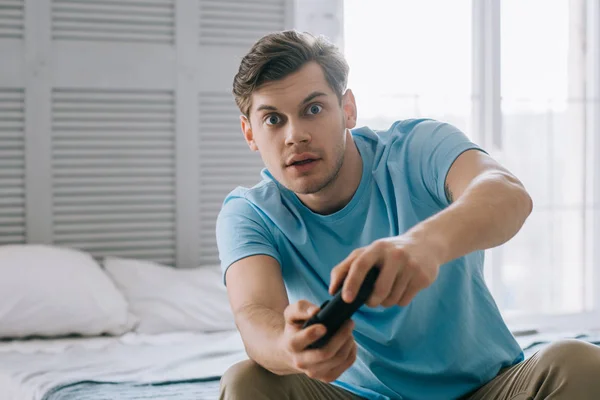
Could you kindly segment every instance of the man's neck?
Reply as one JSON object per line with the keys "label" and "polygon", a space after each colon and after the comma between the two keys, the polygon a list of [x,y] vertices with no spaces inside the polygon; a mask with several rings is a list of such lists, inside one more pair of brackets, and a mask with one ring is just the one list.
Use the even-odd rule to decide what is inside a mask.
{"label": "man's neck", "polygon": [[350,134],[348,134],[348,138],[346,150],[343,163],[335,180],[329,185],[317,193],[305,195],[297,194],[302,203],[314,212],[318,214],[327,215],[338,211],[345,207],[351,200],[359,186],[362,177],[363,165],[363,161]]}

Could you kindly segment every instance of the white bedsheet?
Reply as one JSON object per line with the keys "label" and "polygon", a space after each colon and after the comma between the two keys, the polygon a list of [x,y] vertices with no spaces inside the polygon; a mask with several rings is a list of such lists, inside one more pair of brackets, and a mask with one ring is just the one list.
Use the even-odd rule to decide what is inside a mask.
{"label": "white bedsheet", "polygon": [[133,381],[143,383],[154,383],[221,376],[230,365],[247,358],[241,338],[236,331],[205,334],[193,333],[174,333],[154,335],[143,335],[130,333],[117,337],[74,338],[50,340],[37,340],[0,342],[0,400],[40,400],[49,389],[60,384],[88,380],[107,382],[118,382]]}

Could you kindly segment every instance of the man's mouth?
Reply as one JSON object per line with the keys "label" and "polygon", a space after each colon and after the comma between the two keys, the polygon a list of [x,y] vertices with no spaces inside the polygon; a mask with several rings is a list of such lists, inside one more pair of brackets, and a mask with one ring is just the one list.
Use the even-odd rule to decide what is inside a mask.
{"label": "man's mouth", "polygon": [[303,160],[295,162],[292,163],[291,166],[300,165],[304,165],[310,163],[317,160],[313,159],[305,159],[307,160]]}
{"label": "man's mouth", "polygon": [[316,154],[306,152],[302,153],[296,154],[294,156],[289,158],[286,165],[288,167],[298,167],[307,165],[319,160]]}
{"label": "man's mouth", "polygon": [[296,161],[294,161],[288,164],[287,168],[292,171],[303,174],[307,173],[313,170],[318,163],[320,159],[318,158],[303,158]]}

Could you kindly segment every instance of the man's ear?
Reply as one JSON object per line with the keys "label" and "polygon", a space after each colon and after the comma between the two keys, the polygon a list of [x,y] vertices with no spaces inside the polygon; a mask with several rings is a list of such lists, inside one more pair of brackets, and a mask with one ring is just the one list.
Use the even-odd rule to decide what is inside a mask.
{"label": "man's ear", "polygon": [[240,119],[242,132],[243,132],[245,139],[251,150],[256,151],[258,151],[258,147],[257,147],[253,137],[252,126],[251,128],[250,122],[246,116],[242,115],[241,114]]}
{"label": "man's ear", "polygon": [[342,98],[342,107],[344,111],[345,115],[345,128],[351,129],[356,126],[357,116],[357,109],[355,99],[353,93],[351,89],[347,89]]}

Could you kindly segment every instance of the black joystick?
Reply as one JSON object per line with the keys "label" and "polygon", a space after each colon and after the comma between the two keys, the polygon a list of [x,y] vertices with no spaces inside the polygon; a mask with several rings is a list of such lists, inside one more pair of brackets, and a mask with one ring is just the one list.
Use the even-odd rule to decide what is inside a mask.
{"label": "black joystick", "polygon": [[341,287],[332,299],[324,302],[321,306],[319,312],[304,323],[303,329],[317,323],[323,324],[327,330],[326,334],[310,345],[306,348],[315,349],[324,346],[327,342],[339,329],[367,300],[372,292],[379,273],[379,268],[374,267],[367,274],[354,300],[350,303],[346,303],[342,298],[342,292]]}

